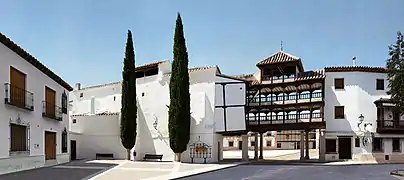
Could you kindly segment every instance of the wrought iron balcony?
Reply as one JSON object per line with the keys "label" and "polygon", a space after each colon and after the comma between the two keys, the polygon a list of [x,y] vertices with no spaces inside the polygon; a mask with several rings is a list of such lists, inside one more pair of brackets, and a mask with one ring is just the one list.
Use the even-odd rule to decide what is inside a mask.
{"label": "wrought iron balcony", "polygon": [[5,83],[5,103],[11,105],[28,110],[33,111],[34,109],[34,95],[33,93],[26,90],[12,85],[8,83]]}
{"label": "wrought iron balcony", "polygon": [[383,119],[385,120],[377,120],[377,127],[376,131],[379,133],[404,133],[404,121],[396,120],[387,120]]}
{"label": "wrought iron balcony", "polygon": [[43,109],[42,116],[45,117],[53,119],[60,121],[62,121],[62,108],[54,104],[49,102],[43,101]]}

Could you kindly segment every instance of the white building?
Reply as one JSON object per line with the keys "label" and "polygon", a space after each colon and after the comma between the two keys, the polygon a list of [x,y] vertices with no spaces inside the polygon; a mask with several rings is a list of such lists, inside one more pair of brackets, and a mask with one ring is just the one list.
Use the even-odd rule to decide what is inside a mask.
{"label": "white building", "polygon": [[0,33],[0,79],[4,84],[1,96],[5,103],[0,103],[0,112],[1,116],[0,127],[0,141],[2,145],[0,148],[0,174],[41,167],[47,164],[64,163],[69,161],[69,136],[67,132],[68,127],[67,94],[72,88],[67,83],[28,53],[5,36]]}
{"label": "white building", "polygon": [[[223,75],[217,67],[189,68],[190,82],[191,110],[191,133],[188,150],[182,153],[182,162],[192,162],[191,158],[196,152],[190,147],[196,143],[204,143],[209,146],[202,156],[207,157],[206,162],[214,162],[222,159],[222,146],[223,136],[218,133],[246,131],[245,112],[245,91],[246,85],[244,81]],[[121,82],[83,88],[77,83],[75,90],[70,94],[71,112],[71,126],[72,138],[77,150],[77,158],[96,158],[97,154],[109,154],[118,159],[126,159],[126,151],[121,144],[119,133],[119,116],[121,105]],[[142,160],[145,154],[156,154],[163,155],[163,160],[174,161],[174,155],[169,145],[168,128],[169,83],[171,68],[170,61],[160,61],[136,67],[137,77],[137,97],[138,101],[137,134],[136,147],[131,151],[136,150],[136,160]],[[204,158],[196,158],[193,162],[204,162]]]}
{"label": "white building", "polygon": [[386,69],[381,67],[347,66],[349,67],[329,67],[325,68],[326,78],[325,85],[325,110],[326,130],[325,134],[326,138],[326,159],[330,160],[339,159],[372,160],[379,162],[403,162],[404,156],[402,149],[404,133],[404,117],[400,117],[399,113],[392,112],[394,105],[389,101],[390,96],[386,94],[388,87]]}

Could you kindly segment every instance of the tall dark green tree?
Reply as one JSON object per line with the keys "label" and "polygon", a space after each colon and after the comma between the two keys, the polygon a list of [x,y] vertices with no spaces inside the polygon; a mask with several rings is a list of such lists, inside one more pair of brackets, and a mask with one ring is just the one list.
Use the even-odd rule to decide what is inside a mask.
{"label": "tall dark green tree", "polygon": [[180,14],[178,13],[177,17],[174,37],[172,70],[169,87],[170,91],[169,119],[168,127],[169,129],[169,134],[170,146],[175,154],[175,161],[181,161],[181,153],[186,151],[188,143],[190,139],[190,100],[189,85],[188,62],[188,55],[186,46],[186,42],[184,36],[182,20]]}
{"label": "tall dark green tree", "polygon": [[122,83],[122,88],[121,111],[120,136],[122,145],[127,149],[127,159],[130,160],[130,150],[135,146],[137,133],[136,132],[137,125],[136,120],[137,116],[136,95],[136,87],[135,64],[135,57],[132,36],[131,30],[128,30],[126,46],[124,62],[123,70],[122,75],[123,78]]}
{"label": "tall dark green tree", "polygon": [[403,34],[399,31],[397,34],[397,36],[395,44],[389,46],[389,59],[388,59],[386,64],[387,66],[389,86],[390,89],[388,93],[391,95],[391,99],[396,103],[397,110],[398,109],[401,114],[404,114],[404,38]]}

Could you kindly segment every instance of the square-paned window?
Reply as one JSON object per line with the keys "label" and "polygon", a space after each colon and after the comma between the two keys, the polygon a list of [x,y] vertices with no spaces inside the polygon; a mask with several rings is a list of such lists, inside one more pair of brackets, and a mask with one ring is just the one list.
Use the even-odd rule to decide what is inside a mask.
{"label": "square-paned window", "polygon": [[401,147],[400,138],[393,138],[392,140],[393,152],[401,152]]}
{"label": "square-paned window", "polygon": [[383,152],[383,139],[381,138],[374,138],[372,144],[372,148],[373,152]]}

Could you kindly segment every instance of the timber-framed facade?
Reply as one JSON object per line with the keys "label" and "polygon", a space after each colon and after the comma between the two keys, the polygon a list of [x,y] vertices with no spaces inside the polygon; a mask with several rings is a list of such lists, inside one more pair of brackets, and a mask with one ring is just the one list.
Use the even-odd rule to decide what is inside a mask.
{"label": "timber-framed facade", "polygon": [[[254,74],[235,76],[248,80],[246,114],[247,129],[251,132],[257,133],[261,136],[267,132],[276,130],[278,135],[284,137],[294,136],[294,139],[278,139],[278,147],[284,141],[288,143],[294,143],[291,148],[294,149],[300,149],[300,147],[306,147],[306,158],[308,158],[308,149],[316,146],[316,135],[312,135],[318,129],[325,129],[324,112],[324,98],[325,76],[324,70],[304,71],[302,60],[295,56],[281,50],[256,64],[259,71]],[[300,134],[299,140],[296,140],[296,133]],[[301,143],[305,140],[305,145]]]}

